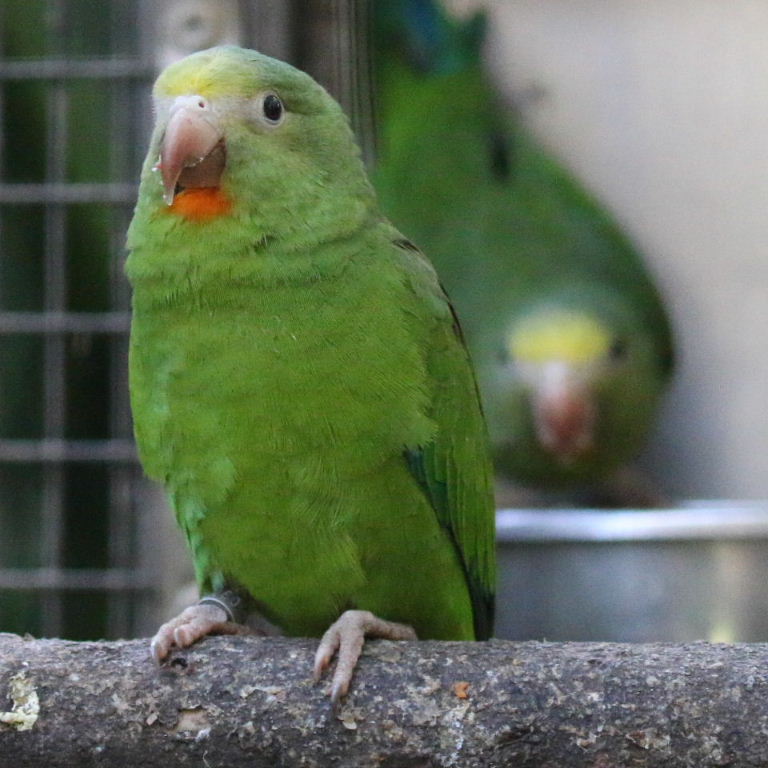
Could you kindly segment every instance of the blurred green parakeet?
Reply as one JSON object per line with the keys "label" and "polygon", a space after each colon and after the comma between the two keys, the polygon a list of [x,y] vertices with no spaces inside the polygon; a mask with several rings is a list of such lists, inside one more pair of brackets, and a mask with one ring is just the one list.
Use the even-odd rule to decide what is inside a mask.
{"label": "blurred green parakeet", "polygon": [[345,115],[335,101],[309,76],[284,63],[232,46],[196,53],[164,70],[153,89],[157,121],[129,234],[127,272],[133,287],[130,380],[136,439],[146,473],[164,484],[192,552],[203,601],[162,626],[152,642],[156,659],[210,632],[237,631],[232,621],[254,609],[288,635],[323,635],[316,658],[316,678],[339,652],[331,693],[336,702],[346,691],[364,637],[482,639],[491,632],[494,588],[494,513],[484,424],[471,368],[455,317],[428,260],[381,216]]}
{"label": "blurred green parakeet", "polygon": [[672,342],[665,309],[637,253],[601,209],[501,106],[481,64],[480,51],[484,28],[482,15],[462,23],[448,17],[434,0],[403,0],[377,6],[376,33],[380,112],[381,154],[374,180],[386,215],[432,257],[448,293],[458,309],[476,367],[499,475],[539,489],[578,488],[603,481],[635,454],[645,438],[672,367]]}

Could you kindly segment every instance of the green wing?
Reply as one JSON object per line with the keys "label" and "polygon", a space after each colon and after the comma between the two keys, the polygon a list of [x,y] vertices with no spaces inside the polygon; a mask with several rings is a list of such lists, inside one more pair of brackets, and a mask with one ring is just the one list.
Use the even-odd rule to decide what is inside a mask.
{"label": "green wing", "polygon": [[437,424],[435,438],[429,444],[407,449],[405,458],[412,473],[422,487],[442,525],[450,535],[464,569],[472,602],[476,639],[487,639],[492,634],[495,590],[495,512],[492,487],[492,471],[489,458],[486,429],[474,375],[456,316],[427,259],[407,240],[397,237],[393,242],[403,252],[413,288],[421,305],[432,309],[432,326],[427,357],[427,367],[433,389],[433,418]]}

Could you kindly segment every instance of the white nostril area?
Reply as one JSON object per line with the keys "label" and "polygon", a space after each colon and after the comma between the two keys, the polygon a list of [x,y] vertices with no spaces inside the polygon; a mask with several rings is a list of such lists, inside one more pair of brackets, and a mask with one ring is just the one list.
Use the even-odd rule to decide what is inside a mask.
{"label": "white nostril area", "polygon": [[174,101],[171,108],[171,114],[183,108],[190,112],[211,112],[211,106],[208,99],[198,94],[191,94],[177,97]]}

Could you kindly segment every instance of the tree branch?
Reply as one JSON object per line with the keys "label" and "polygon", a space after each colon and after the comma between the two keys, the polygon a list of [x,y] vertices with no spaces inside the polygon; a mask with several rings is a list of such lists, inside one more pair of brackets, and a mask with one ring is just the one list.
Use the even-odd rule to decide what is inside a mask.
{"label": "tree branch", "polygon": [[368,643],[349,697],[337,716],[331,710],[323,685],[313,686],[310,677],[315,641],[280,638],[211,637],[189,651],[175,654],[160,670],[149,661],[147,641],[80,643],[55,640],[28,640],[0,633],[0,767],[117,766],[232,768],[270,766],[512,766],[613,768],[617,766],[768,766],[768,645],[642,645],[490,641],[486,643]]}

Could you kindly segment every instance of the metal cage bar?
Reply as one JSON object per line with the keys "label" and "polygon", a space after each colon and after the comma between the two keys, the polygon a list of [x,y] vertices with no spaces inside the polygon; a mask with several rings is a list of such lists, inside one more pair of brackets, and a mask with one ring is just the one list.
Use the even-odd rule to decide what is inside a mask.
{"label": "metal cage bar", "polygon": [[[66,211],[61,203],[50,202],[45,204],[44,223],[44,310],[50,312],[63,312],[66,307]],[[64,436],[66,399],[65,376],[66,355],[64,338],[59,334],[44,334],[43,374],[44,434],[48,437],[61,440]],[[60,463],[47,463],[43,468],[42,527],[40,541],[42,562],[55,569],[62,567],[64,472]],[[54,183],[62,183],[65,179],[66,169],[65,164],[68,139],[69,102],[65,82],[56,79],[49,86],[46,101],[47,112],[45,173],[46,179]],[[61,636],[63,627],[63,606],[57,592],[43,594],[42,605],[42,633],[47,636]],[[65,12],[64,0],[56,0],[52,5],[52,12],[58,16]]]}

